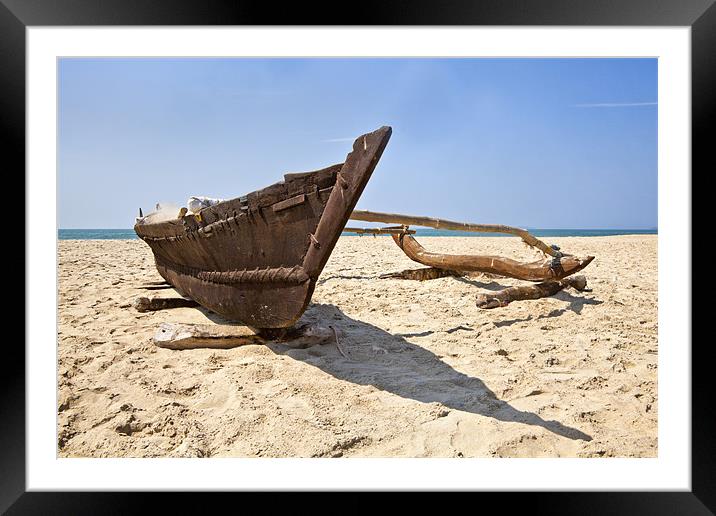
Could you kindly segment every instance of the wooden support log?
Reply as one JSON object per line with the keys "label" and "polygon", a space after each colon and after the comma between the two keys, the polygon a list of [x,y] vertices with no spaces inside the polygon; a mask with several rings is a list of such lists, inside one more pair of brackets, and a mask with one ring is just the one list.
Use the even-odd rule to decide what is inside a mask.
{"label": "wooden support log", "polygon": [[560,279],[580,271],[594,259],[593,255],[582,258],[567,255],[557,258],[541,260],[529,263],[520,262],[507,258],[492,256],[466,255],[453,255],[427,252],[410,234],[391,235],[397,245],[403,250],[408,257],[417,262],[427,266],[450,270],[487,273],[530,281],[539,281]]}
{"label": "wooden support log", "polygon": [[353,210],[350,219],[363,221],[423,226],[438,229],[457,230],[461,231],[508,234],[519,236],[524,242],[531,246],[539,249],[546,254],[556,257],[562,256],[559,250],[548,245],[535,237],[523,229],[504,225],[478,224],[458,222],[435,218],[375,212],[364,210]]}
{"label": "wooden support log", "polygon": [[134,301],[133,305],[136,310],[140,312],[155,311],[159,310],[183,307],[195,307],[200,305],[196,301],[184,298],[157,298],[139,297]]}
{"label": "wooden support log", "polygon": [[582,275],[578,275],[556,281],[550,281],[539,283],[534,285],[510,287],[497,292],[483,293],[477,295],[476,302],[478,308],[488,309],[507,306],[512,301],[535,299],[552,296],[568,286],[580,291],[586,290],[587,279]]}
{"label": "wooden support log", "polygon": [[380,279],[403,279],[423,281],[447,277],[460,277],[465,275],[464,273],[452,270],[429,267],[428,268],[414,269],[409,269],[394,273],[387,273],[379,276]]}
{"label": "wooden support log", "polygon": [[227,349],[245,345],[261,345],[271,342],[281,342],[297,348],[304,348],[314,345],[337,341],[337,335],[331,327],[325,327],[306,325],[284,329],[280,334],[260,331],[256,333],[246,326],[162,323],[154,337],[154,344],[160,347],[172,349],[187,349],[204,348]]}
{"label": "wooden support log", "polygon": [[242,345],[265,344],[265,339],[253,332],[248,328],[244,326],[193,325],[186,324],[162,323],[154,336],[154,344],[162,348],[176,349],[211,348],[227,349]]}

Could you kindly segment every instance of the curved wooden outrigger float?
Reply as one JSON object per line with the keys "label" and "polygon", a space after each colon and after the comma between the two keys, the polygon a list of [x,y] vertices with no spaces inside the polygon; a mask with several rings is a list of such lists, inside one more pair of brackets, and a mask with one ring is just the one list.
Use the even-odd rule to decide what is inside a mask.
{"label": "curved wooden outrigger float", "polygon": [[392,238],[408,257],[414,261],[430,267],[468,272],[480,272],[529,281],[558,280],[582,270],[593,260],[592,256],[581,258],[568,255],[530,262],[521,262],[508,258],[486,255],[452,255],[427,251],[410,234],[393,234]]}
{"label": "curved wooden outrigger float", "polygon": [[[399,224],[403,226],[376,229],[344,228],[346,232],[381,234],[389,234],[401,250],[412,260],[428,267],[424,269],[384,275],[383,277],[425,280],[471,272],[477,272],[540,283],[534,286],[512,287],[487,298],[478,296],[478,306],[484,308],[503,306],[514,300],[533,299],[553,295],[567,286],[582,290],[586,289],[586,278],[577,275],[573,281],[564,279],[580,271],[593,262],[594,256],[579,257],[564,253],[555,245],[548,245],[523,229],[509,226],[465,223],[427,217],[354,210],[350,218],[354,220]],[[510,234],[520,237],[526,244],[544,253],[544,259],[528,262],[522,262],[504,257],[488,255],[454,255],[427,251],[414,237],[415,231],[410,229],[410,225],[415,225],[448,230],[490,233]]]}
{"label": "curved wooden outrigger float", "polygon": [[[354,220],[403,224],[402,228],[384,228],[381,232],[389,233],[400,249],[411,259],[426,266],[441,269],[484,273],[530,281],[559,280],[582,270],[593,260],[594,256],[578,257],[561,252],[559,247],[547,245],[524,229],[501,225],[487,225],[456,222],[433,218],[374,212],[362,210],[354,210],[350,218]],[[430,252],[423,248],[412,235],[416,232],[408,228],[410,224],[440,229],[487,233],[512,234],[518,236],[528,245],[538,249],[552,258],[530,262],[521,262],[504,257],[485,255],[454,255]],[[376,233],[381,231],[352,228],[347,228],[343,231]]]}

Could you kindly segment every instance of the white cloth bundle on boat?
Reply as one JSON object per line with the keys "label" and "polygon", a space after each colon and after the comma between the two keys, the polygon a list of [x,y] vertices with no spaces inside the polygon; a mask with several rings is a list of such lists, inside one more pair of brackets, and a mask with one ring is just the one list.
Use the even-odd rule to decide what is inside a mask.
{"label": "white cloth bundle on boat", "polygon": [[193,196],[188,198],[187,205],[188,211],[193,214],[197,214],[202,209],[223,202],[223,199],[218,199],[200,196]]}
{"label": "white cloth bundle on boat", "polygon": [[135,221],[137,223],[142,222],[140,223],[150,224],[157,223],[177,218],[177,214],[179,213],[179,207],[170,203],[156,203],[154,211],[143,216],[140,208],[140,217],[137,217]]}

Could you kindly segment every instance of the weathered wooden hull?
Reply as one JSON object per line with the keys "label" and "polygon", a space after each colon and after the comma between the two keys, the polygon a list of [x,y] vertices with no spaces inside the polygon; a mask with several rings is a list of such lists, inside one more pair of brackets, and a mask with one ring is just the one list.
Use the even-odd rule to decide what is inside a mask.
{"label": "weathered wooden hull", "polygon": [[217,314],[255,328],[279,328],[292,326],[302,314],[310,301],[316,282],[378,161],[390,137],[391,128],[384,127],[356,139],[344,163],[313,172],[285,175],[283,181],[256,192],[203,209],[197,217],[190,215],[164,222],[135,224],[135,231],[152,249],[159,274],[176,289]]}

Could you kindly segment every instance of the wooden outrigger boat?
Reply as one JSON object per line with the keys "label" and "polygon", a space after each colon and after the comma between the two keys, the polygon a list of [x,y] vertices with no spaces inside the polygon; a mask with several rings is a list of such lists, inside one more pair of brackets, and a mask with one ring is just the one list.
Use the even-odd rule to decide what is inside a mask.
{"label": "wooden outrigger boat", "polygon": [[154,223],[150,215],[139,218],[134,227],[135,233],[152,248],[158,273],[178,291],[225,318],[238,321],[254,328],[283,328],[291,326],[304,312],[311,298],[316,282],[389,140],[391,127],[383,127],[375,131],[358,137],[344,163],[313,172],[286,174],[283,181],[242,197],[229,200],[204,208],[197,214],[187,214],[175,219]]}
{"label": "wooden outrigger boat", "polygon": [[[389,234],[408,257],[431,268],[409,277],[436,278],[463,272],[480,272],[537,282],[550,282],[493,299],[478,301],[478,306],[501,306],[513,298],[540,297],[568,285],[581,284],[562,280],[587,266],[594,257],[579,258],[562,252],[555,246],[549,246],[523,229],[500,225],[470,224],[431,218],[353,210],[390,138],[391,128],[386,126],[357,138],[344,163],[311,172],[286,174],[283,181],[242,197],[219,202],[190,214],[183,208],[177,218],[159,221],[151,214],[139,217],[134,227],[136,234],[152,248],[158,273],[180,293],[221,316],[257,329],[288,328],[296,322],[308,306],[318,278],[342,232]],[[441,229],[513,234],[543,253],[543,259],[527,263],[497,256],[455,255],[428,252],[414,239],[410,224]],[[370,229],[345,227],[348,219],[397,224],[401,226]]]}

